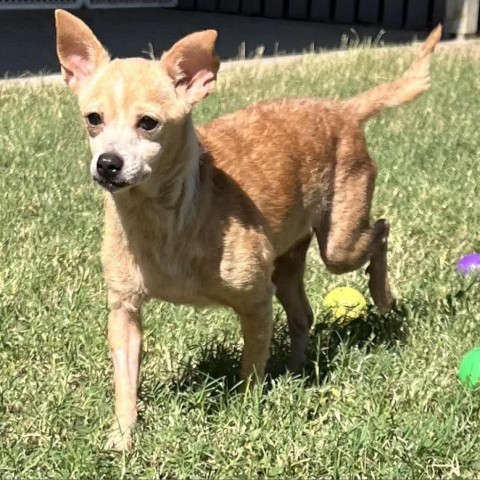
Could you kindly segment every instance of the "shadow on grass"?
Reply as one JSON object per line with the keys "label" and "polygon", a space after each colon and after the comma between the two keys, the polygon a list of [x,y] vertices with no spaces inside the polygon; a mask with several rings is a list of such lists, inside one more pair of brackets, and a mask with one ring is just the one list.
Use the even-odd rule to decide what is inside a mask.
{"label": "shadow on grass", "polygon": [[[335,359],[339,353],[355,349],[362,349],[367,353],[381,347],[389,349],[406,344],[409,337],[409,324],[412,318],[427,318],[434,308],[446,322],[453,321],[457,312],[468,307],[470,284],[466,285],[453,285],[450,294],[436,298],[427,298],[420,295],[410,299],[408,303],[399,303],[390,313],[381,315],[371,308],[365,318],[355,320],[344,326],[330,323],[326,316],[317,319],[311,331],[306,365],[302,375],[306,386],[317,385],[326,382],[337,366]],[[210,399],[209,408],[220,408],[218,400],[227,398],[237,393],[236,387],[240,381],[241,346],[232,342],[230,337],[223,340],[215,340],[201,347],[192,364],[182,365],[180,376],[170,381],[167,385],[163,382],[150,387],[163,389],[167,387],[176,392],[205,392]],[[267,366],[266,391],[270,388],[273,380],[286,373],[285,365],[290,351],[290,343],[285,315],[283,312],[276,316],[270,358]],[[480,289],[480,283],[474,285]],[[477,293],[476,288],[472,295]]]}
{"label": "shadow on grass", "polygon": [[[409,335],[407,319],[409,314],[405,305],[397,305],[393,311],[387,314],[379,314],[371,308],[366,317],[355,320],[346,325],[342,325],[330,322],[327,316],[315,323],[311,331],[306,363],[303,374],[307,384],[316,384],[324,382],[334,370],[335,366],[334,360],[340,350],[363,349],[368,353],[381,346],[389,348],[405,344]],[[273,379],[285,373],[285,365],[290,349],[289,335],[286,328],[282,328],[274,339],[272,355],[270,359],[268,371]]]}
{"label": "shadow on grass", "polygon": [[[407,308],[401,304],[390,313],[381,315],[371,310],[364,319],[355,320],[344,326],[327,323],[326,317],[316,322],[311,331],[306,365],[303,374],[307,385],[322,383],[332,372],[335,365],[334,360],[340,349],[362,348],[371,351],[380,345],[389,348],[405,343],[408,337],[407,318]],[[233,394],[240,380],[241,346],[232,344],[231,340],[216,341],[204,346],[194,365],[183,365],[181,376],[170,384],[171,389],[180,392],[205,388],[205,381],[212,385],[212,393],[227,395]],[[270,358],[267,367],[267,379],[265,384],[267,389],[272,380],[286,373],[285,366],[290,349],[290,342],[284,313],[276,317]]]}

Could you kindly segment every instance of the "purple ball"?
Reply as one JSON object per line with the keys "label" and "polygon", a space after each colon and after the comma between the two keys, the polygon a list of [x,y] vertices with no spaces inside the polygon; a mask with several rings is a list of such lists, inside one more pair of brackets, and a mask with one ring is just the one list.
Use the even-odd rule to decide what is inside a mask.
{"label": "purple ball", "polygon": [[477,270],[480,275],[480,253],[475,253],[468,254],[462,257],[458,262],[456,268],[457,272],[463,275],[471,274],[477,272]]}

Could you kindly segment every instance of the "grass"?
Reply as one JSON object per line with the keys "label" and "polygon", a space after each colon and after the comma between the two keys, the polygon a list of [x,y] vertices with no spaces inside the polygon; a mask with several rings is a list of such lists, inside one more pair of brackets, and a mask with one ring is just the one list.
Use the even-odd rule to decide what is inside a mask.
{"label": "grass", "polygon": [[[232,312],[219,310],[202,311],[155,302],[145,309],[145,353],[140,390],[140,421],[135,433],[136,449],[128,455],[102,450],[112,415],[111,367],[106,348],[106,303],[99,258],[102,218],[100,195],[88,176],[89,153],[73,96],[62,88],[0,90],[0,352],[0,478],[277,478],[476,478],[480,469],[479,391],[465,390],[456,378],[460,356],[480,342],[480,292],[477,284],[468,290],[453,268],[460,255],[480,249],[478,199],[480,192],[479,130],[480,86],[478,59],[463,56],[437,55],[433,64],[433,87],[418,103],[385,113],[367,125],[369,149],[380,167],[373,216],[390,218],[392,226],[390,259],[392,283],[400,304],[397,312],[381,317],[372,309],[366,321],[359,320],[344,328],[326,325],[322,299],[333,286],[351,285],[368,294],[363,273],[332,277],[322,266],[316,248],[311,249],[307,278],[308,292],[316,317],[305,375],[294,378],[281,372],[288,348],[284,314],[278,305],[269,381],[245,397],[234,393],[241,348],[239,326]],[[285,96],[349,96],[379,82],[397,77],[411,59],[411,52],[360,50],[338,57],[308,57],[300,64],[261,71],[255,68],[223,73],[217,92],[196,108],[195,117],[200,123],[263,98]]]}

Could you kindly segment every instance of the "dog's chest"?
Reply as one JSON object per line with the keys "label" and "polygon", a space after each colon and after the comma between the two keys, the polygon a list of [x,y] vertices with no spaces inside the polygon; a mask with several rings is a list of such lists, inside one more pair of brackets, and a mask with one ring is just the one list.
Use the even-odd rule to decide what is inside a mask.
{"label": "dog's chest", "polygon": [[157,235],[154,241],[147,244],[141,243],[135,247],[135,267],[140,275],[143,289],[148,298],[156,298],[177,304],[206,305],[213,303],[206,294],[205,284],[200,277],[198,266],[198,260],[193,252],[179,240],[166,239],[161,235]]}
{"label": "dog's chest", "polygon": [[120,213],[111,202],[107,201],[105,232],[102,251],[102,259],[107,287],[119,301],[134,304],[140,304],[149,299],[156,298],[175,303],[203,306],[213,303],[209,294],[209,281],[205,273],[205,245],[198,241],[191,228],[187,231],[179,231],[176,224],[176,217],[166,214],[158,209],[148,208],[125,209]]}

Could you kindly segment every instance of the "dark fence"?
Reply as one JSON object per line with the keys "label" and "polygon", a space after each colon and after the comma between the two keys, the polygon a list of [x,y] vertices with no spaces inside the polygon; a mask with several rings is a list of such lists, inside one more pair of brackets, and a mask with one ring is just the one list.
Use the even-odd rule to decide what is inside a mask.
{"label": "dark fence", "polygon": [[381,25],[387,28],[403,28],[415,30],[429,28],[444,20],[446,0],[179,0],[179,8],[184,9],[268,17],[275,18],[283,18],[324,22],[349,23],[364,23]]}

